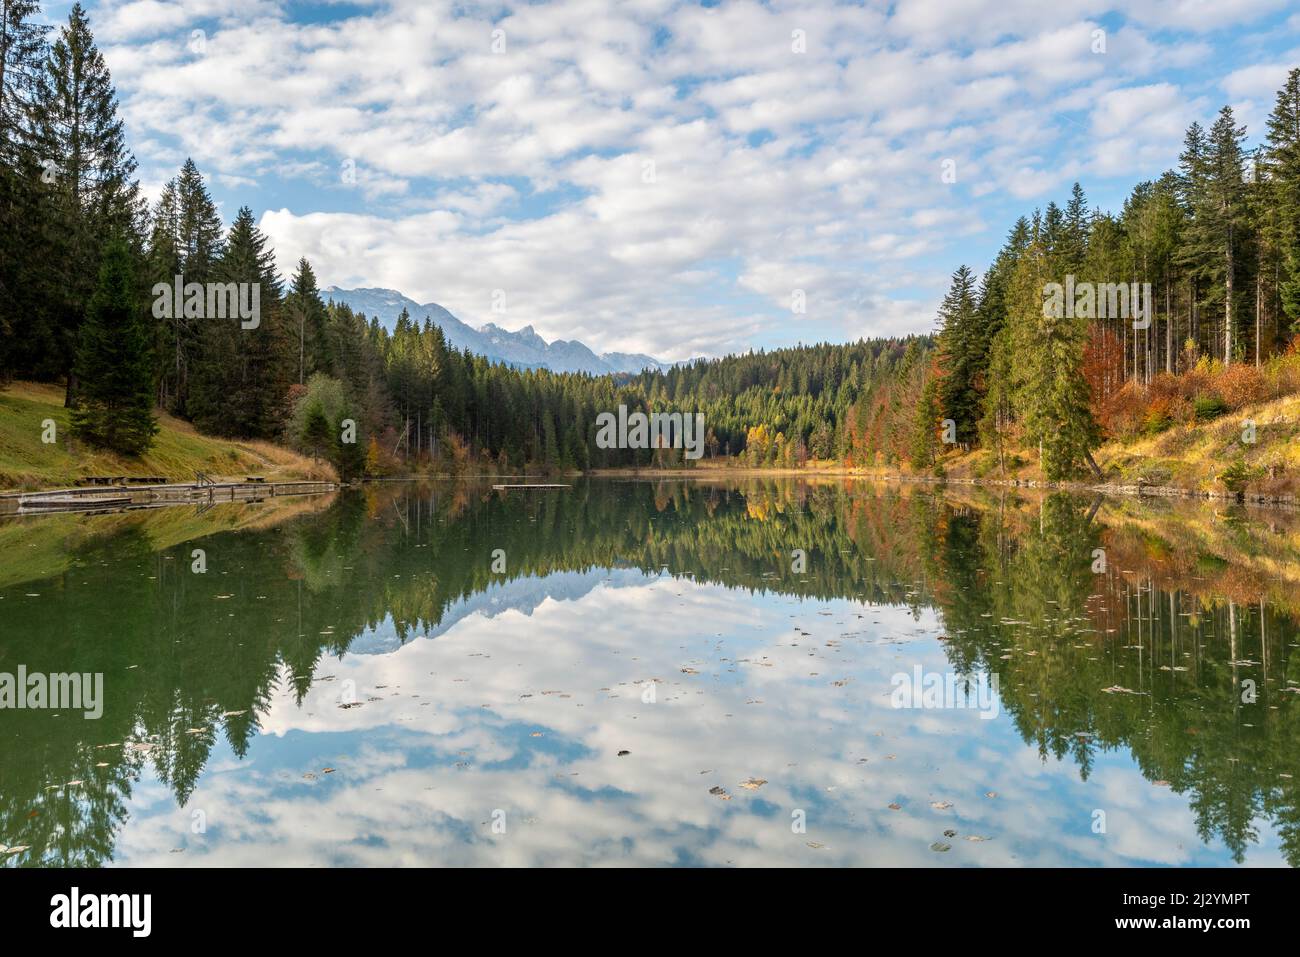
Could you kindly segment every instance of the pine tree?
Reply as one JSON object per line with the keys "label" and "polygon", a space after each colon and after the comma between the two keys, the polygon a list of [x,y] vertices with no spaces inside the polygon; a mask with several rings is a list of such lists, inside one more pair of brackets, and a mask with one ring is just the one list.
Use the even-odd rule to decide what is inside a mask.
{"label": "pine tree", "polygon": [[1049,481],[1072,477],[1085,463],[1096,470],[1090,452],[1099,444],[1100,434],[1091,411],[1088,383],[1082,371],[1087,319],[1044,314],[1042,290],[1054,273],[1041,238],[1034,238],[1018,265],[1010,287],[1012,346],[1015,357],[1015,406],[1021,415],[1029,436],[1039,444],[1043,474]]}
{"label": "pine tree", "polygon": [[[334,464],[341,481],[350,482],[361,477],[365,474],[367,466],[367,457],[360,444],[360,436],[357,436],[358,441],[350,442],[343,441],[341,429],[336,432],[334,451]],[[375,445],[376,461],[378,460],[378,448],[372,436],[370,442]]]}
{"label": "pine tree", "polygon": [[75,404],[77,383],[72,364],[77,336],[95,282],[104,238],[111,235],[131,237],[133,247],[138,241],[144,213],[135,176],[136,162],[127,148],[109,71],[90,31],[88,18],[80,4],[75,5],[49,52],[38,91],[35,125],[40,155],[58,164],[50,206],[50,232],[59,240],[51,270],[62,279],[56,318],[68,380],[67,404]]}
{"label": "pine tree", "polygon": [[[0,0],[0,384],[17,373],[32,374],[59,351],[49,296],[57,280],[47,272],[46,213],[41,204],[47,189],[41,178],[40,156],[35,152],[33,131],[34,111],[43,64],[45,27],[34,22],[40,10],[32,0]],[[56,358],[54,364],[61,373],[64,366]]]}
{"label": "pine tree", "polygon": [[1283,309],[1296,330],[1300,333],[1300,67],[1290,71],[1267,122],[1267,140],[1265,150],[1265,170],[1272,188],[1269,192],[1269,202],[1275,213],[1275,222],[1269,232],[1276,249],[1282,273],[1279,291]]}
{"label": "pine tree", "polygon": [[1209,219],[1215,255],[1210,271],[1211,278],[1221,285],[1224,314],[1223,354],[1225,365],[1233,360],[1238,308],[1236,276],[1239,265],[1240,249],[1244,242],[1246,230],[1246,189],[1244,181],[1244,157],[1242,146],[1246,130],[1236,125],[1231,107],[1224,106],[1209,133],[1206,155],[1207,183],[1206,201],[1200,213]]}
{"label": "pine tree", "polygon": [[298,382],[302,383],[315,372],[333,372],[334,368],[330,338],[327,332],[327,320],[325,306],[321,298],[315,274],[306,258],[301,258],[284,303],[292,331],[296,333]]}
{"label": "pine tree", "polygon": [[908,453],[910,464],[917,469],[926,469],[935,463],[938,431],[940,427],[940,403],[938,381],[932,374],[927,380],[922,390],[912,423],[912,431]]}
{"label": "pine tree", "polygon": [[1176,260],[1184,272],[1188,285],[1188,314],[1187,325],[1188,337],[1199,344],[1199,311],[1201,286],[1211,269],[1210,264],[1214,257],[1212,224],[1204,213],[1207,202],[1207,146],[1205,132],[1198,122],[1192,122],[1185,135],[1178,176],[1179,197],[1187,216],[1187,223]]}
{"label": "pine tree", "polygon": [[46,28],[34,21],[39,13],[39,3],[34,0],[0,0],[0,165],[12,168],[17,165],[18,154],[28,143],[30,132],[29,114],[32,101],[38,91]]}
{"label": "pine tree", "polygon": [[265,236],[256,225],[250,208],[241,208],[229,232],[223,254],[214,271],[215,281],[225,284],[246,284],[257,287],[260,315],[257,326],[245,329],[238,317],[219,318],[208,316],[201,320],[201,362],[193,378],[190,402],[196,424],[205,431],[224,436],[271,439],[278,437],[288,412],[286,406],[295,365],[291,339],[284,316],[280,283]]}
{"label": "pine tree", "polygon": [[[204,284],[214,279],[216,267],[223,250],[221,220],[201,173],[192,159],[187,159],[176,178],[168,184],[155,208],[149,250],[149,278],[152,283],[172,283],[179,274],[186,283]],[[174,309],[172,319],[162,320],[159,332],[165,345],[160,351],[160,393],[168,408],[180,416],[192,415],[189,405],[191,369],[202,361],[202,320],[186,317],[182,309]]]}
{"label": "pine tree", "polygon": [[182,267],[187,281],[205,283],[211,278],[223,251],[222,222],[202,175],[194,161],[187,158],[176,180],[177,214],[177,237]]}
{"label": "pine tree", "polygon": [[1083,267],[1087,250],[1088,236],[1091,219],[1084,191],[1079,183],[1075,182],[1072,187],[1071,198],[1067,204],[1064,214],[1064,223],[1057,253],[1057,260],[1063,272],[1077,274]]}
{"label": "pine tree", "polygon": [[324,412],[319,405],[313,404],[308,411],[301,437],[302,444],[311,451],[314,459],[318,459],[324,449],[328,448],[333,430],[329,421]]}
{"label": "pine tree", "polygon": [[[178,220],[179,212],[176,179],[166,183],[152,212],[150,232],[145,251],[145,269],[146,283],[151,290],[160,282],[172,288],[176,276],[182,273],[182,263],[178,241]],[[158,404],[176,414],[182,414],[181,387],[184,349],[181,331],[183,310],[175,309],[171,319],[160,319],[156,327]]]}
{"label": "pine tree", "polygon": [[952,419],[956,426],[956,441],[966,447],[976,440],[980,400],[976,384],[982,352],[975,295],[975,278],[968,266],[962,265],[953,273],[950,288],[940,307],[939,358],[944,374],[937,388],[938,406],[944,417]]}
{"label": "pine tree", "polygon": [[132,456],[146,452],[158,430],[153,410],[153,381],[152,332],[134,278],[131,250],[124,240],[118,239],[106,245],[97,285],[79,333],[76,368],[81,385],[79,400],[71,415],[74,434],[92,444]]}

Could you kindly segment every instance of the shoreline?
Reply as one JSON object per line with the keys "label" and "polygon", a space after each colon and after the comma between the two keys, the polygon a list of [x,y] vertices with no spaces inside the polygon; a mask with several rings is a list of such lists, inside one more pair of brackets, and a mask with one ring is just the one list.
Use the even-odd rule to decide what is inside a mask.
{"label": "shoreline", "polygon": [[[542,484],[540,480],[558,478],[610,478],[714,480],[781,478],[839,478],[863,481],[1062,491],[1083,495],[1196,500],[1284,510],[1300,509],[1300,501],[1295,496],[1209,491],[1158,485],[1049,481],[1014,478],[940,477],[895,472],[883,473],[842,466],[821,466],[810,468],[723,467],[695,468],[648,468],[598,469],[535,475],[485,472],[468,475],[437,473],[379,477],[364,480],[361,484],[375,484],[432,481],[485,481],[503,479],[523,480],[523,484]],[[294,480],[273,483],[221,482],[214,487],[183,483],[125,486],[54,486],[46,488],[0,490],[0,515],[24,515],[93,509],[93,496],[113,493],[130,495],[133,501],[121,507],[133,508],[206,503],[210,501],[256,501],[288,494],[324,494],[348,487],[346,483]],[[88,503],[64,508],[40,506],[41,498],[54,496],[86,497]],[[305,485],[314,486],[310,491],[300,490]]]}
{"label": "shoreline", "polygon": [[206,507],[234,502],[260,503],[269,499],[334,493],[341,487],[338,482],[290,480],[281,482],[217,482],[206,484],[184,483],[164,483],[144,485],[98,485],[0,492],[0,517],[97,512],[110,512],[187,505]]}

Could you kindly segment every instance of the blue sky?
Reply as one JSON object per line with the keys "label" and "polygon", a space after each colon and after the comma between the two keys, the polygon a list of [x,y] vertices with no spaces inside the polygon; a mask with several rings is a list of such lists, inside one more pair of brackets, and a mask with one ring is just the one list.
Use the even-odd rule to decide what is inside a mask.
{"label": "blue sky", "polygon": [[[889,3],[679,3],[660,0],[494,4],[428,2],[280,3],[267,0],[125,0],[85,5],[115,80],[143,184],[152,197],[189,155],[205,171],[226,220],[247,203],[273,239],[283,270],[307,255],[323,284],[385,286],[444,305],[472,325],[533,326],[546,338],[580,338],[596,349],[647,352],[668,360],[810,341],[929,331],[952,269],[962,261],[982,271],[1018,215],[1066,196],[1077,178],[1096,207],[1116,209],[1131,186],[1174,165],[1184,129],[1231,103],[1255,143],[1285,72],[1300,63],[1300,11],[1286,0],[899,0]],[[49,4],[45,15],[58,22],[70,4]],[[792,310],[796,290],[803,290],[806,311]]]}

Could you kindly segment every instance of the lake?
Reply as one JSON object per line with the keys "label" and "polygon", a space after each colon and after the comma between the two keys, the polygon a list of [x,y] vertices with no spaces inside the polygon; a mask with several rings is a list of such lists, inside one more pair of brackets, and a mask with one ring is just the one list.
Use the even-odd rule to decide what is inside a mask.
{"label": "lake", "polygon": [[644,480],[575,478],[567,489],[493,489],[490,483],[389,484],[275,503],[14,519],[0,523],[0,674],[102,674],[98,718],[68,706],[0,709],[0,862],[6,866],[205,865],[1099,866],[1300,864],[1300,588],[1300,515],[1218,506],[826,479]]}

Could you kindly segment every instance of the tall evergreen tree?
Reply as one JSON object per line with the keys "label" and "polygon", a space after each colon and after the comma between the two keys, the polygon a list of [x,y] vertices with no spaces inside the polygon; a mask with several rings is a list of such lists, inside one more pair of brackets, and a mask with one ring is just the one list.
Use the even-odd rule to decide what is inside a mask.
{"label": "tall evergreen tree", "polygon": [[976,384],[981,355],[974,273],[963,264],[953,274],[950,287],[939,309],[939,357],[944,373],[937,390],[937,401],[943,417],[952,419],[955,424],[957,442],[965,447],[976,441],[980,399]]}
{"label": "tall evergreen tree", "polygon": [[1208,231],[1214,253],[1210,268],[1211,279],[1220,286],[1223,309],[1223,355],[1225,364],[1233,361],[1238,312],[1236,275],[1239,267],[1240,252],[1247,230],[1243,142],[1246,128],[1237,126],[1231,107],[1224,106],[1209,133],[1206,152],[1207,188],[1204,203],[1198,213],[1209,221]]}
{"label": "tall evergreen tree", "polygon": [[1064,211],[1064,220],[1057,258],[1061,268],[1067,273],[1078,273],[1083,267],[1087,250],[1088,235],[1091,217],[1084,191],[1079,183],[1075,182],[1072,188],[1071,197]]}
{"label": "tall evergreen tree", "polygon": [[1012,339],[1016,360],[1016,384],[1015,403],[1030,437],[1039,444],[1042,473],[1051,481],[1072,477],[1085,463],[1097,471],[1090,452],[1100,443],[1100,433],[1091,411],[1089,388],[1082,369],[1087,320],[1075,317],[1050,315],[1044,308],[1043,289],[1057,274],[1042,238],[1034,238],[1019,263],[1010,287]]}
{"label": "tall evergreen tree", "polygon": [[146,452],[158,430],[154,413],[152,331],[134,274],[133,255],[125,240],[118,238],[106,244],[96,289],[88,306],[86,319],[80,329],[75,367],[81,384],[78,404],[71,412],[73,433],[91,444],[134,456]]}
{"label": "tall evergreen tree", "polygon": [[40,9],[36,0],[0,0],[0,165],[16,166],[17,153],[25,145],[30,133],[30,107],[39,87],[46,28],[34,21]]}
{"label": "tall evergreen tree", "polygon": [[1269,235],[1275,245],[1282,273],[1279,292],[1283,309],[1296,330],[1300,333],[1300,67],[1290,71],[1267,122],[1267,134],[1264,169],[1271,185],[1269,202],[1277,217]]}
{"label": "tall evergreen tree", "polygon": [[43,215],[39,208],[41,190],[39,159],[33,151],[32,116],[42,68],[45,28],[35,22],[39,6],[31,0],[0,0],[0,383],[18,371],[30,371],[40,353],[52,347],[41,288],[49,283],[42,254]]}
{"label": "tall evergreen tree", "polygon": [[327,320],[324,302],[321,298],[315,274],[306,258],[301,258],[292,281],[285,305],[292,332],[296,333],[298,383],[304,383],[308,377],[317,372],[333,372],[333,360],[330,339],[327,333]]}
{"label": "tall evergreen tree", "polygon": [[288,390],[295,371],[293,344],[284,315],[281,286],[266,238],[256,225],[250,208],[242,207],[226,238],[223,254],[214,271],[214,282],[256,287],[260,311],[256,328],[245,328],[238,317],[219,318],[208,316],[200,320],[201,362],[193,377],[190,400],[195,423],[208,432],[227,436],[268,439],[278,438],[287,415]]}
{"label": "tall evergreen tree", "polygon": [[127,236],[133,249],[137,246],[143,219],[142,203],[134,177],[136,164],[126,145],[110,73],[90,31],[89,20],[80,4],[75,5],[49,52],[40,82],[35,125],[40,155],[58,165],[50,206],[50,233],[59,239],[52,270],[61,277],[57,316],[64,366],[68,373],[67,403],[74,404],[78,384],[72,365],[76,339],[95,280],[105,236]]}

